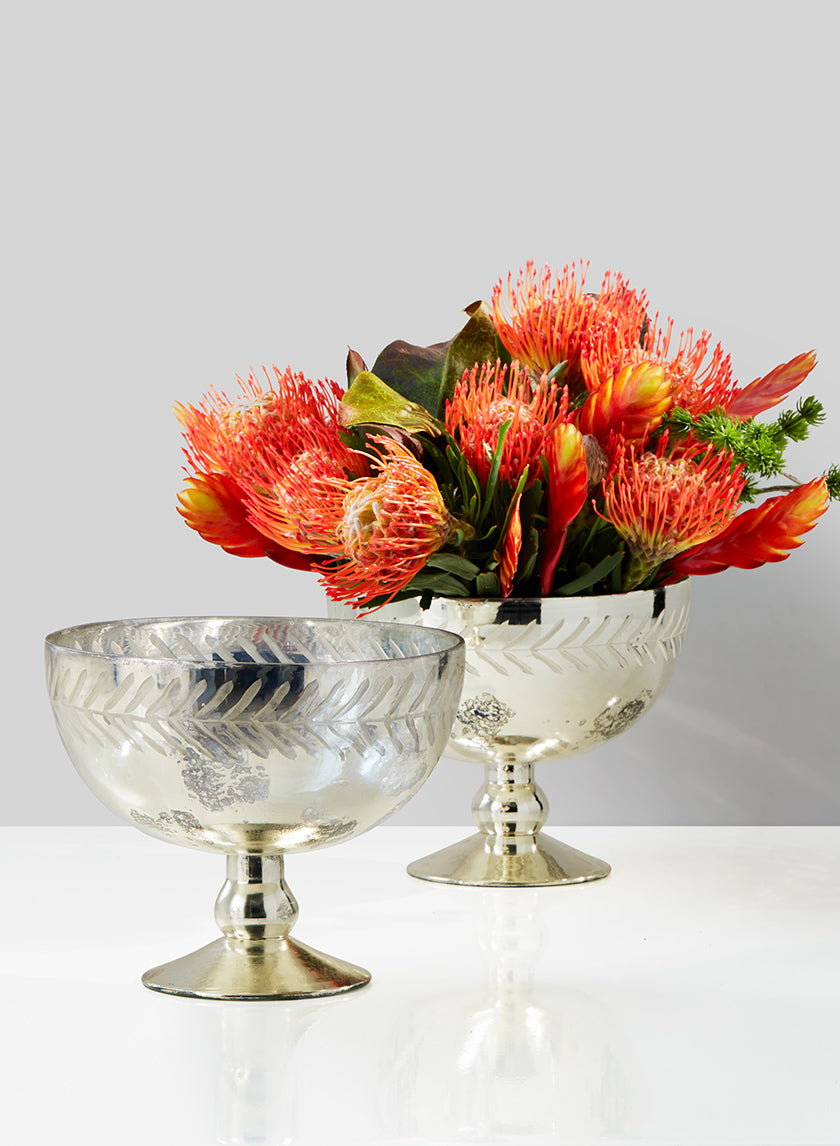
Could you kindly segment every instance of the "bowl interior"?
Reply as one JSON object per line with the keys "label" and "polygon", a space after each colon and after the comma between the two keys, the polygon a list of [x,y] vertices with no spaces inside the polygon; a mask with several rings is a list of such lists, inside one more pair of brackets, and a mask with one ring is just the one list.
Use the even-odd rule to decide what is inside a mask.
{"label": "bowl interior", "polygon": [[299,664],[329,666],[433,656],[458,646],[452,634],[386,622],[366,621],[355,622],[304,618],[187,617],[97,622],[61,630],[47,637],[47,645],[57,649],[74,650],[116,660],[133,659],[183,663],[187,665],[272,665]]}

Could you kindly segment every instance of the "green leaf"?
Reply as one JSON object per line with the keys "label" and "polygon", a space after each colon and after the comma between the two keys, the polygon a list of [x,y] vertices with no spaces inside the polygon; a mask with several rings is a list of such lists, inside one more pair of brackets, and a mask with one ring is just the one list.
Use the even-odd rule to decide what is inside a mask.
{"label": "green leaf", "polygon": [[539,535],[537,529],[533,528],[524,534],[524,539],[519,561],[520,567],[517,578],[520,585],[525,585],[534,573],[539,549]]}
{"label": "green leaf", "polygon": [[426,567],[433,567],[466,579],[471,579],[480,573],[480,567],[464,557],[454,553],[436,552],[426,559]]}
{"label": "green leaf", "polygon": [[490,572],[485,572],[480,574],[476,579],[476,591],[478,596],[483,597],[499,597],[501,590],[500,582],[497,574]]}
{"label": "green leaf", "polygon": [[[540,533],[533,525],[529,528],[525,528],[525,517],[523,517],[523,546],[519,553],[519,570],[517,574],[517,580],[522,587],[532,578],[536,565],[536,559],[540,551]],[[524,496],[521,504],[525,504]]]}
{"label": "green leaf", "polygon": [[422,571],[414,576],[407,587],[412,590],[423,591],[428,590],[441,596],[456,597],[469,597],[470,593],[466,586],[454,577],[444,572],[428,572]]}
{"label": "green leaf", "polygon": [[435,435],[441,432],[440,424],[432,417],[424,407],[409,400],[373,373],[368,371],[362,371],[342,397],[339,414],[343,426],[349,427],[361,424],[377,424],[397,426],[409,431],[425,431]]}
{"label": "green leaf", "polygon": [[596,566],[572,581],[568,582],[557,590],[557,595],[574,595],[592,586],[609,574],[623,561],[623,549],[609,555],[599,562]]}
{"label": "green leaf", "polygon": [[348,385],[351,385],[359,375],[367,370],[364,360],[359,353],[351,348],[348,348],[348,353],[346,363],[346,369]]}
{"label": "green leaf", "polygon": [[620,592],[622,583],[622,564],[620,561],[611,572],[610,577],[610,581],[612,592],[616,593]]}
{"label": "green leaf", "polygon": [[547,380],[555,380],[559,382],[568,371],[568,367],[569,365],[567,360],[563,360],[553,366],[546,376]]}
{"label": "green leaf", "polygon": [[[482,303],[477,302],[464,309],[469,316],[468,321],[453,339],[448,349],[444,366],[441,395],[443,402],[453,396],[455,385],[460,381],[464,374],[478,364],[495,363],[500,357],[502,349],[494,326]],[[440,408],[439,416],[443,415],[444,409]]]}
{"label": "green leaf", "polygon": [[445,399],[442,394],[445,361],[452,340],[425,347],[419,347],[398,339],[385,347],[377,358],[372,368],[372,373],[405,398],[422,407],[431,414],[440,417],[444,411]]}
{"label": "green leaf", "polygon": [[462,328],[452,339],[425,347],[420,347],[398,339],[384,348],[373,365],[372,372],[397,392],[438,418],[443,418],[447,399],[451,398],[456,384],[466,371],[478,363],[501,361],[509,363],[510,357],[498,338],[494,327],[482,303],[478,302],[465,308],[469,318]]}
{"label": "green leaf", "polygon": [[492,459],[485,492],[484,506],[479,524],[483,521],[491,505],[497,486],[505,438],[512,424],[512,420],[503,423],[499,428],[497,442]]}

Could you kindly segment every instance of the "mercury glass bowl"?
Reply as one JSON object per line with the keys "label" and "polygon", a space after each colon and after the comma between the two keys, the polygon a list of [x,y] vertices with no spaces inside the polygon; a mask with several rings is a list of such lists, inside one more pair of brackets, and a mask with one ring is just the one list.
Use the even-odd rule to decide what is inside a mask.
{"label": "mercury glass bowl", "polygon": [[224,937],[188,955],[146,972],[143,984],[159,992],[207,998],[256,999],[310,997],[344,992],[369,982],[369,971],[312,949],[289,936],[299,912],[284,877],[284,855],[334,845],[365,832],[401,808],[428,778],[447,742],[460,695],[464,669],[464,640],[448,632],[393,623],[274,618],[201,617],[114,621],[64,629],[46,638],[47,685],[58,729],[71,760],[94,794],[110,809],[146,833],[190,848],[227,853],[227,879],[216,902],[215,917]]}
{"label": "mercury glass bowl", "polygon": [[486,778],[472,805],[478,833],[409,865],[410,875],[436,882],[498,887],[559,885],[601,879],[611,871],[609,864],[541,832],[548,815],[548,798],[535,781],[535,766],[581,756],[630,728],[658,699],[670,678],[680,653],[689,616],[690,584],[688,579],[668,587],[614,595],[466,600],[434,596],[425,611],[416,599],[386,605],[376,617],[456,632],[464,638],[467,651],[464,689],[446,756],[484,764]]}

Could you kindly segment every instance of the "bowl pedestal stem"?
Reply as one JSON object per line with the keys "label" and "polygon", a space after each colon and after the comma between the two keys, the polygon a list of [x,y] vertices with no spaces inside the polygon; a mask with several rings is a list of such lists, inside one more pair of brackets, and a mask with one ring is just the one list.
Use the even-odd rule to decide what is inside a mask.
{"label": "bowl pedestal stem", "polygon": [[323,953],[292,939],[289,934],[298,916],[298,903],[285,882],[283,855],[233,854],[227,855],[227,878],[216,901],[215,918],[224,936],[194,952],[146,972],[141,979],[148,988],[165,993],[198,998],[247,1000],[306,998],[342,993],[367,984],[371,976],[367,970]]}
{"label": "bowl pedestal stem", "polygon": [[532,763],[496,759],[487,763],[485,783],[473,801],[473,816],[479,829],[477,834],[410,864],[407,870],[414,877],[441,883],[497,887],[548,886],[589,881],[605,877],[611,869],[609,864],[542,834],[540,830],[547,819],[548,803],[544,793],[534,782]]}

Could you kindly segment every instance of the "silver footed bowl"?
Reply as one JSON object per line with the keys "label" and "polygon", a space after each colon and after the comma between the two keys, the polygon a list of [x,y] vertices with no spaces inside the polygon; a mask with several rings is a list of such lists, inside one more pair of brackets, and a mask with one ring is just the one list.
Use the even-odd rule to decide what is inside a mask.
{"label": "silver footed bowl", "polygon": [[667,588],[604,596],[470,600],[436,597],[424,612],[416,599],[388,605],[374,614],[380,618],[446,629],[463,637],[467,647],[465,685],[446,756],[483,763],[486,779],[472,806],[478,834],[411,864],[407,870],[416,877],[440,882],[489,886],[540,886],[580,882],[607,876],[611,866],[541,833],[548,811],[547,799],[534,780],[534,765],[583,754],[630,728],[656,701],[671,676],[681,649],[689,613],[690,583],[686,580]]}
{"label": "silver footed bowl", "polygon": [[316,951],[290,937],[298,906],[284,879],[284,855],[334,845],[369,830],[403,806],[428,778],[447,742],[460,695],[464,666],[464,642],[452,633],[391,623],[273,618],[201,617],[114,621],[65,629],[46,637],[47,684],[56,723],[67,752],[85,782],[106,806],[147,834],[192,848],[227,853],[227,879],[216,903],[215,918],[224,936],[198,951],[145,973],[143,984],[161,992],[209,998],[291,998],[335,994],[363,985],[371,978],[368,971]]}

